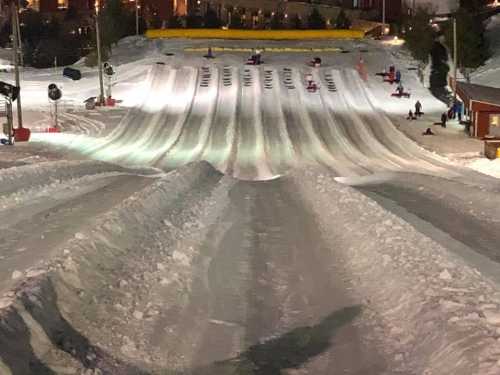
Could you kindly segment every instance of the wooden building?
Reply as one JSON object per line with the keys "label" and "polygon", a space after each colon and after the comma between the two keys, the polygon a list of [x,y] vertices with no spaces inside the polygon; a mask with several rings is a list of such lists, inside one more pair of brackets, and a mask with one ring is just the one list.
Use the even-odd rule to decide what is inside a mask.
{"label": "wooden building", "polygon": [[457,84],[457,95],[463,102],[466,115],[471,121],[470,135],[474,137],[481,138],[487,136],[491,136],[500,138],[500,88],[496,88],[482,85],[459,82]]}

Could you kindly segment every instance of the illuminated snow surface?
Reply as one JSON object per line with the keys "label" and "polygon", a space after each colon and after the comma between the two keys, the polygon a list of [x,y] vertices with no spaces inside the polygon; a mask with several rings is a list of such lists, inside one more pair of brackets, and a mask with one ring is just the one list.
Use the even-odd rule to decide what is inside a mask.
{"label": "illuminated snow surface", "polygon": [[[183,53],[183,47],[215,45],[279,46],[281,42],[204,41],[151,41],[127,37],[114,50],[114,96],[121,101],[118,109],[83,110],[83,100],[96,94],[97,72],[82,67],[83,79],[74,82],[61,77],[61,71],[27,69],[23,74],[23,99],[28,124],[42,128],[51,122],[45,87],[53,81],[62,87],[61,120],[66,131],[58,134],[34,133],[32,144],[0,149],[0,214],[9,218],[0,224],[0,373],[193,374],[312,374],[422,374],[487,375],[500,373],[500,294],[498,180],[464,167],[479,156],[453,127],[433,138],[436,148],[453,136],[450,147],[456,157],[445,158],[406,137],[440,116],[445,106],[431,96],[417,79],[410,62],[399,56],[399,46],[381,46],[375,41],[335,41],[346,53],[264,53],[264,66],[244,66],[245,53],[226,53],[208,61],[195,53]],[[395,88],[374,75],[393,61],[402,69],[405,88],[413,93],[410,100],[390,97]],[[401,123],[418,98],[426,115],[415,124]],[[309,72],[320,86],[319,92],[307,92],[304,79]],[[354,68],[362,55],[369,74],[366,83]],[[319,54],[325,63],[320,69],[309,69],[304,63]],[[40,152],[41,163],[29,157],[14,158],[32,147]],[[301,46],[331,46],[332,42],[301,42]],[[494,166],[473,165],[494,175]]]}

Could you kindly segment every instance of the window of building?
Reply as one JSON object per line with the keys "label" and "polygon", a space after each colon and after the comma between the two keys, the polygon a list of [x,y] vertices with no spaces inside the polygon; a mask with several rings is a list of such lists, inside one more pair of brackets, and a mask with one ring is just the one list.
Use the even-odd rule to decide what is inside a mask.
{"label": "window of building", "polygon": [[33,9],[34,10],[39,11],[40,9],[40,1],[38,0],[28,0],[28,4],[29,8]]}
{"label": "window of building", "polygon": [[490,127],[499,127],[500,129],[500,114],[490,114]]}
{"label": "window of building", "polygon": [[68,8],[68,0],[57,0],[58,9],[64,9]]}

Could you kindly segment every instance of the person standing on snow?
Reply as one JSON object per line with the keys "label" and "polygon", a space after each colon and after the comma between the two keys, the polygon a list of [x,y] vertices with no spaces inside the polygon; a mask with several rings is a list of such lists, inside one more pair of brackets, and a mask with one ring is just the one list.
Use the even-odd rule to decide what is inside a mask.
{"label": "person standing on snow", "polygon": [[447,113],[446,112],[442,112],[444,113],[441,116],[441,126],[444,128],[446,128],[446,124],[448,117]]}
{"label": "person standing on snow", "polygon": [[260,49],[256,49],[255,52],[255,63],[256,65],[260,65],[261,63],[261,51]]}
{"label": "person standing on snow", "polygon": [[306,81],[308,85],[308,87],[311,87],[313,83],[313,77],[311,73],[307,73],[305,79],[306,77]]}
{"label": "person standing on snow", "polygon": [[398,83],[401,81],[401,74],[400,70],[397,70],[395,76],[395,82]]}
{"label": "person standing on snow", "polygon": [[422,108],[422,104],[417,99],[417,102],[415,104],[415,116],[420,117],[422,114],[421,110]]}

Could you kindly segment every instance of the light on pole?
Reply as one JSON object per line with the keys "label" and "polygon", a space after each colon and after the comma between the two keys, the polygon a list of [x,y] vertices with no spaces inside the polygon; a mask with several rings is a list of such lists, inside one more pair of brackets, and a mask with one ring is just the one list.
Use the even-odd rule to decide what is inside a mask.
{"label": "light on pole", "polygon": [[103,72],[102,67],[101,46],[101,42],[99,24],[99,3],[97,0],[95,3],[95,8],[96,30],[96,34],[97,54],[97,58],[99,78],[100,92],[99,97],[97,102],[101,105],[104,105],[105,101],[104,95]]}

